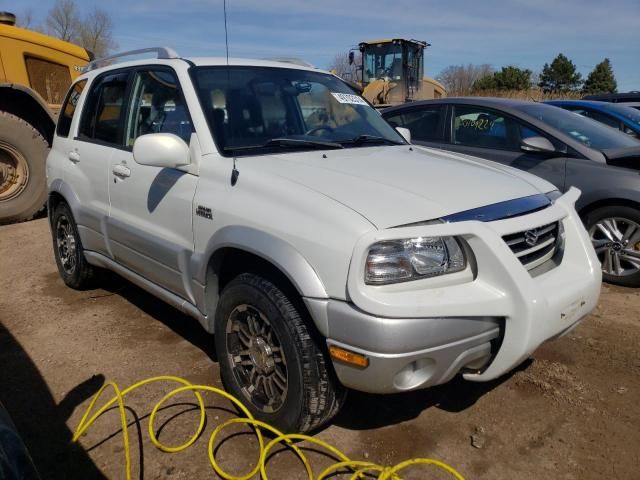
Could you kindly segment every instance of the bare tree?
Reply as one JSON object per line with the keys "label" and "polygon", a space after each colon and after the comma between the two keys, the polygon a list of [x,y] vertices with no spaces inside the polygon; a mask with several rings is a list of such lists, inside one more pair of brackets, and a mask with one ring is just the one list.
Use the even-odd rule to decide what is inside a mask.
{"label": "bare tree", "polygon": [[478,80],[493,73],[493,69],[491,65],[487,64],[476,65],[470,64],[465,65],[451,65],[440,72],[436,79],[444,85],[449,96],[462,96],[471,94],[473,84]]}
{"label": "bare tree", "polygon": [[339,76],[346,80],[355,82],[359,80],[358,71],[357,67],[361,65],[361,52],[354,52],[354,59],[352,64],[349,63],[349,53],[342,53],[336,54],[334,58],[328,66],[327,70],[334,71]]}
{"label": "bare tree", "polygon": [[75,0],[57,0],[45,19],[45,30],[49,35],[78,44],[91,52],[97,57],[105,57],[118,46],[113,37],[113,21],[111,16],[104,10],[97,7],[84,16],[79,15]]}
{"label": "bare tree", "polygon": [[83,19],[79,26],[78,33],[78,43],[86,49],[92,52],[98,58],[106,56],[117,47],[117,43],[113,40],[113,22],[111,16],[105,11],[97,7],[85,17]]}
{"label": "bare tree", "polygon": [[45,21],[46,32],[65,41],[72,41],[76,40],[80,20],[77,12],[77,8],[74,0],[57,0],[48,15]]}

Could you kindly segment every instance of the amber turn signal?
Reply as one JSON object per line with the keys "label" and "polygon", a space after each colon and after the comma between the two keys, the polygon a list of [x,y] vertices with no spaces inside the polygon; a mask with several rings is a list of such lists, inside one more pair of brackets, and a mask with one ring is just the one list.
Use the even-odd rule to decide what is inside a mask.
{"label": "amber turn signal", "polygon": [[366,356],[353,352],[344,349],[333,345],[329,347],[330,356],[335,360],[351,365],[355,366],[359,368],[367,368],[369,364],[369,360]]}

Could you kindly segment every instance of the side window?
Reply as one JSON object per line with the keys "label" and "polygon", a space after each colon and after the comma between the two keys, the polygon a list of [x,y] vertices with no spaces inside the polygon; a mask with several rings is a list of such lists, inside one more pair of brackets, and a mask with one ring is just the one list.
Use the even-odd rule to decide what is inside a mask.
{"label": "side window", "polygon": [[56,131],[57,135],[63,137],[68,137],[73,117],[75,113],[78,102],[82,92],[86,86],[87,80],[81,80],[72,86],[67,95],[58,120]]}
{"label": "side window", "polygon": [[600,112],[593,110],[589,108],[577,107],[569,107],[568,109],[573,112],[592,119],[599,122],[603,123],[617,129],[621,128],[620,127],[620,122],[616,119]]}
{"label": "side window", "polygon": [[444,110],[444,106],[431,106],[433,107],[424,108],[417,110],[412,110],[393,116],[388,117],[387,120],[393,127],[402,127],[410,130],[412,139],[420,141],[439,141],[443,140],[441,125]]}
{"label": "side window", "polygon": [[615,118],[603,113],[593,110],[590,109],[586,110],[586,116],[587,116],[597,121],[605,124],[616,129],[620,129],[621,122]]}
{"label": "side window", "polygon": [[98,79],[92,86],[84,106],[79,133],[79,137],[108,143],[121,145],[122,117],[124,100],[129,72],[108,75]]}
{"label": "side window", "polygon": [[172,133],[182,138],[186,143],[190,142],[191,134],[193,130],[189,115],[182,95],[180,91],[178,79],[173,72],[165,69],[141,71],[135,74],[126,128],[126,146],[133,146],[136,138],[142,135],[153,133]]}
{"label": "side window", "polygon": [[518,125],[512,119],[493,111],[475,107],[456,107],[454,112],[453,127],[453,143],[461,145],[509,150],[519,150],[520,145],[519,138]]}

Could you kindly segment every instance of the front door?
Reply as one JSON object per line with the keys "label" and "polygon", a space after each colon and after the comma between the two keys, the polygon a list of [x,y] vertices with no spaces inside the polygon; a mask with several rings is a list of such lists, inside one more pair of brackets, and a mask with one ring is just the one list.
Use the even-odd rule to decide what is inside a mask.
{"label": "front door", "polygon": [[136,138],[142,135],[157,133],[173,133],[189,144],[192,131],[192,125],[176,74],[168,67],[149,67],[135,70],[132,75],[129,99],[123,135],[124,148],[116,151],[110,160],[109,185],[110,209],[108,224],[109,240],[112,252],[118,262],[178,295],[191,300],[187,269],[188,261],[194,249],[192,222],[192,203],[196,188],[198,177],[181,169],[150,166],[136,163],[132,150]]}
{"label": "front door", "polygon": [[494,161],[523,170],[547,180],[553,184],[561,191],[565,191],[565,180],[566,158],[563,154],[553,154],[533,152],[526,152],[521,149],[522,140],[529,137],[540,136],[547,138],[557,147],[561,147],[558,141],[529,126],[518,120],[493,110],[481,107],[462,105],[454,105],[451,126],[450,142],[443,147],[446,149]]}

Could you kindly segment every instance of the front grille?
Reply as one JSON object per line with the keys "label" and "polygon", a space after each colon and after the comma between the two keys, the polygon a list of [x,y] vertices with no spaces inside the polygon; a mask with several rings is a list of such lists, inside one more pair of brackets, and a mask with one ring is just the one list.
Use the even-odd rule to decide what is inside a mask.
{"label": "front grille", "polygon": [[559,221],[554,223],[504,236],[503,238],[512,251],[521,262],[527,270],[531,270],[551,259],[554,255],[557,249],[560,230]]}

